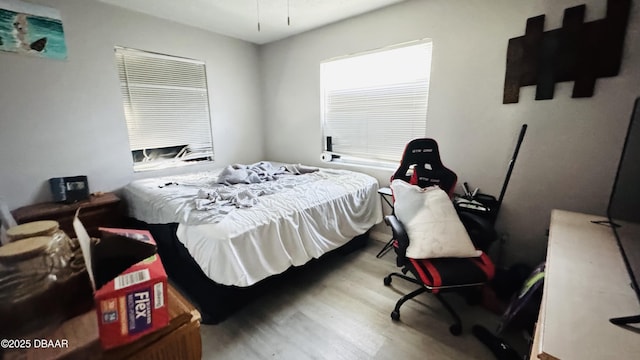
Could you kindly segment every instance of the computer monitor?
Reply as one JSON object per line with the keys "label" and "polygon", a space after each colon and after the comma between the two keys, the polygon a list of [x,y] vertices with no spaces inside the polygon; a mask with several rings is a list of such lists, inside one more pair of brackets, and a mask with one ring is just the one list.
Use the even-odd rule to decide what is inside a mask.
{"label": "computer monitor", "polygon": [[640,289],[639,285],[640,275],[640,98],[637,97],[628,128],[618,168],[607,211],[608,219],[616,238],[624,261],[629,274],[631,285],[637,296],[639,304],[636,315],[627,316],[610,319],[613,324],[624,325],[632,323],[640,323]]}

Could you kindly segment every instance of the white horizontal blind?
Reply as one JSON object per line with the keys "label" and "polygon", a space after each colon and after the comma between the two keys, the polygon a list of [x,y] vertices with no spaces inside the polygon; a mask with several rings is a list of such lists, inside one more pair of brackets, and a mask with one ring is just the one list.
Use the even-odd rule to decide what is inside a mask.
{"label": "white horizontal blind", "polygon": [[134,50],[116,47],[116,57],[127,124],[131,151],[188,145],[190,153],[179,160],[213,157],[213,146],[205,66],[203,62]]}
{"label": "white horizontal blind", "polygon": [[332,136],[333,152],[340,154],[374,160],[399,161],[405,146],[411,139],[425,137],[432,48],[431,41],[417,44],[324,62],[321,66],[323,130],[325,136]]}

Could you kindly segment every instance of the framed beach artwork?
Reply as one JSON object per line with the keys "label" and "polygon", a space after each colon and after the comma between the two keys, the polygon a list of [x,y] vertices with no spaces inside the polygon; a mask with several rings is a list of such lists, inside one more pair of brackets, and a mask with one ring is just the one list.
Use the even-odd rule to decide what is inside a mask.
{"label": "framed beach artwork", "polygon": [[0,50],[53,59],[67,59],[67,52],[60,12],[53,8],[29,3],[17,0],[0,0]]}

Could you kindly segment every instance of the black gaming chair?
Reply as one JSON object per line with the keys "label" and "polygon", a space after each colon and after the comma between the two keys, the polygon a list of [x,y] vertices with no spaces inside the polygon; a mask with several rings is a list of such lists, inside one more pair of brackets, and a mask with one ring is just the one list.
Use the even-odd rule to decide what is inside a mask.
{"label": "black gaming chair", "polygon": [[407,144],[399,167],[390,180],[398,179],[403,180],[411,184],[417,185],[423,188],[430,186],[437,185],[446,192],[452,195],[457,181],[457,175],[442,164],[439,154],[438,146],[435,140],[427,138],[415,139]]}
{"label": "black gaming chair", "polygon": [[[394,240],[393,244],[397,257],[397,266],[402,267],[402,273],[393,272],[384,278],[384,284],[388,287],[395,276],[419,285],[418,289],[400,298],[391,314],[393,320],[400,320],[400,307],[407,301],[422,293],[427,292],[434,294],[456,321],[450,327],[450,331],[454,336],[462,333],[462,324],[460,318],[450,304],[441,296],[441,292],[467,289],[480,286],[492,279],[496,268],[485,252],[496,236],[492,225],[484,219],[474,214],[459,211],[458,214],[476,248],[483,251],[482,256],[470,258],[447,258],[415,259],[405,256],[410,240],[403,225],[394,215],[385,216],[385,221],[392,229]],[[391,179],[399,179],[421,187],[436,185],[452,196],[457,180],[457,175],[441,163],[437,142],[432,139],[416,139],[407,144],[400,166]]]}

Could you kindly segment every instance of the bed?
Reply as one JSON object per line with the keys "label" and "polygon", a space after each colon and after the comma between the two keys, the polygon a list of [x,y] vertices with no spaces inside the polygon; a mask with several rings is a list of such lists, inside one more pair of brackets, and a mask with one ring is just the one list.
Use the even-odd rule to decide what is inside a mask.
{"label": "bed", "polygon": [[158,245],[158,251],[169,276],[200,309],[205,323],[219,323],[249,300],[282,279],[289,271],[328,254],[352,249],[362,245],[370,228],[382,220],[382,209],[377,195],[378,181],[371,176],[353,171],[310,167],[299,165],[260,162],[252,165],[233,165],[214,170],[173,176],[136,180],[124,187],[122,194],[135,226],[150,229]]}

